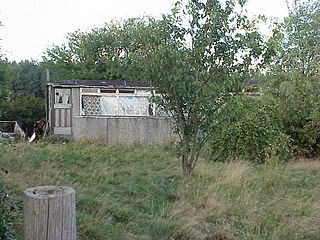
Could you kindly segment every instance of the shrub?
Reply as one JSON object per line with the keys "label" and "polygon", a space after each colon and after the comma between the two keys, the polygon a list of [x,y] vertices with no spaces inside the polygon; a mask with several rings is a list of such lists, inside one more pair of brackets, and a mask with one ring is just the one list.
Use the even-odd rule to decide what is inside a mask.
{"label": "shrub", "polygon": [[3,240],[12,240],[16,239],[16,232],[14,229],[14,224],[17,219],[19,215],[19,206],[18,202],[13,199],[8,194],[3,184],[0,177],[0,239]]}
{"label": "shrub", "polygon": [[285,160],[288,154],[289,144],[289,138],[283,131],[281,119],[277,108],[274,106],[272,98],[268,96],[259,97],[243,96],[236,96],[221,110],[219,117],[216,123],[216,132],[209,141],[208,148],[210,159],[221,161],[230,160],[239,158],[259,162],[263,162],[270,157],[276,157]]}
{"label": "shrub", "polygon": [[319,80],[311,77],[307,78],[300,76],[281,76],[271,82],[273,83],[267,91],[275,99],[275,103],[280,111],[281,112],[280,117],[284,127],[285,133],[290,136],[293,141],[292,150],[297,156],[313,157],[320,154],[320,109],[319,104],[320,100],[319,87]]}

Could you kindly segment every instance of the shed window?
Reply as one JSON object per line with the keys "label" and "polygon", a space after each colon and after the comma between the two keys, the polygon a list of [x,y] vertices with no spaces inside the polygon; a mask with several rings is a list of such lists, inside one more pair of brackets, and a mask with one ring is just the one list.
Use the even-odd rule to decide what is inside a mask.
{"label": "shed window", "polygon": [[116,93],[116,89],[101,89],[100,92],[103,93],[114,93],[115,94]]}
{"label": "shed window", "polygon": [[127,93],[134,94],[135,90],[133,89],[119,89],[119,93],[124,93],[129,94]]}
{"label": "shed window", "polygon": [[81,94],[82,100],[82,115],[87,116],[151,116],[155,115],[156,108],[154,104],[150,102],[151,92],[146,90],[135,91],[135,89],[100,89],[100,92],[97,94],[93,94],[85,93]]}
{"label": "shed window", "polygon": [[85,93],[98,93],[99,91],[99,89],[97,88],[82,88],[82,92]]}
{"label": "shed window", "polygon": [[101,100],[101,115],[107,116],[109,115],[114,116],[118,115],[118,101],[116,96],[104,96],[100,98]]}
{"label": "shed window", "polygon": [[82,102],[83,114],[87,116],[90,116],[101,115],[101,106],[100,97],[98,96],[84,96],[86,95],[82,96]]}
{"label": "shed window", "polygon": [[140,96],[119,96],[119,115],[124,116],[148,116],[149,114],[149,101],[148,97]]}
{"label": "shed window", "polygon": [[55,104],[69,104],[70,102],[70,89],[55,89]]}

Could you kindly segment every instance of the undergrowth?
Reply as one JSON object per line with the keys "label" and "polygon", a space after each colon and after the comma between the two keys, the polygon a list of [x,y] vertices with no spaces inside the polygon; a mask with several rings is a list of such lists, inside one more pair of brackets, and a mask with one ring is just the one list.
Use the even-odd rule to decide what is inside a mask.
{"label": "undergrowth", "polygon": [[[218,163],[201,161],[195,170],[191,180],[185,181],[181,180],[180,160],[176,158],[175,148],[170,145],[158,145],[144,146],[139,144],[129,145],[109,145],[97,142],[88,142],[52,143],[41,142],[34,144],[14,144],[0,145],[0,166],[8,170],[8,174],[4,177],[4,181],[21,200],[23,190],[31,187],[43,185],[61,185],[74,187],[76,192],[78,240],[128,239],[147,240],[151,239],[186,240],[268,239],[320,239],[320,207],[318,199],[320,198],[320,162],[315,161],[309,162],[304,161],[286,164],[255,165],[247,162]],[[17,222],[18,239],[23,239],[23,218]]]}

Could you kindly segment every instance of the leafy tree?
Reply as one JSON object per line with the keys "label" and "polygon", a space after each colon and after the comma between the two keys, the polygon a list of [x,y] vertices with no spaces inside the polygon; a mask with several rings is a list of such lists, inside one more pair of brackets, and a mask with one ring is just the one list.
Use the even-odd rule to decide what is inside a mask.
{"label": "leafy tree", "polygon": [[257,66],[266,50],[266,44],[256,28],[241,11],[245,1],[228,0],[223,2],[212,0],[205,1],[199,0],[191,0],[184,4],[178,1],[171,15],[164,16],[163,21],[167,22],[162,30],[169,32],[171,37],[157,46],[147,56],[131,54],[131,57],[143,65],[142,78],[151,82],[161,94],[160,98],[155,97],[155,101],[172,116],[176,125],[176,131],[182,141],[180,146],[182,163],[183,177],[190,177],[205,143],[210,136],[215,132],[215,123],[221,109],[230,97],[241,90],[243,81],[253,68]]}
{"label": "leafy tree", "polygon": [[269,48],[275,51],[277,55],[270,71],[265,77],[266,90],[276,101],[277,106],[281,111],[281,117],[284,127],[285,133],[290,136],[292,140],[293,152],[298,155],[309,156],[314,156],[320,153],[319,146],[320,140],[319,131],[320,125],[319,118],[320,114],[318,105],[319,101],[319,83],[320,39],[320,2],[316,0],[310,0],[302,1],[298,0],[293,2],[289,9],[289,17],[285,18],[284,22],[277,27],[274,31],[274,36],[270,40],[270,44],[275,48]]}
{"label": "leafy tree", "polygon": [[0,59],[0,101],[4,101],[7,99],[9,92],[8,86],[9,78],[9,70],[8,65],[9,65],[7,61],[5,60]]}
{"label": "leafy tree", "polygon": [[[8,63],[6,59],[5,60],[3,56],[0,52],[0,105],[1,103],[1,102],[6,101],[10,92],[9,91],[8,85],[9,77],[9,72]],[[0,106],[0,115],[1,117],[2,110]],[[2,25],[0,21],[0,26],[2,26]],[[0,49],[1,51],[1,47]]]}
{"label": "leafy tree", "polygon": [[150,51],[153,45],[159,44],[162,40],[166,38],[166,33],[160,30],[162,22],[150,17],[134,18],[128,19],[122,22],[118,22],[114,21],[106,24],[102,27],[96,28],[86,32],[78,31],[68,34],[67,38],[68,42],[66,45],[58,46],[54,46],[47,50],[44,60],[45,66],[53,71],[53,79],[124,79],[129,80],[135,78],[134,80],[137,81],[133,68],[130,67],[131,63],[128,59],[129,55],[134,52],[144,53]]}
{"label": "leafy tree", "polygon": [[274,32],[275,34],[273,40],[279,44],[274,44],[278,54],[276,61],[275,68],[276,71],[289,72],[295,72],[302,75],[309,76],[319,76],[320,70],[319,64],[320,60],[320,4],[319,0],[309,0],[305,1],[297,0],[289,7],[289,17],[285,18],[283,24],[278,24],[278,28]]}
{"label": "leafy tree", "polygon": [[14,62],[10,63],[9,66],[10,81],[9,84],[10,89],[13,94],[13,98],[16,98],[29,95],[44,98],[45,94],[45,68],[35,61],[24,60],[18,63]]}
{"label": "leafy tree", "polygon": [[[23,128],[29,133],[33,128],[33,123],[45,115],[44,112],[44,83],[45,85],[44,76],[44,69],[35,62],[26,60],[18,63],[15,62],[11,63],[4,61],[0,62],[0,76],[2,76],[0,83],[0,93],[2,93],[0,96],[0,120],[20,120],[23,124]],[[3,70],[3,74],[1,74],[1,70]]]}

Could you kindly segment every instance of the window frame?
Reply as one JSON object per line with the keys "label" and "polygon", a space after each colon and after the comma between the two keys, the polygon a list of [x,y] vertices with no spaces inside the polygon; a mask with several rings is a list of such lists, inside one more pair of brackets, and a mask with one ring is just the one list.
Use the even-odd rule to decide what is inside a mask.
{"label": "window frame", "polygon": [[[54,105],[70,105],[71,103],[71,95],[72,93],[71,88],[54,88],[54,100],[53,98],[54,102],[53,100]],[[59,91],[60,90],[67,91],[69,92],[68,97],[68,102],[64,103],[63,100],[60,104],[59,100],[57,103],[56,99],[57,101],[57,91]]]}
{"label": "window frame", "polygon": [[[94,93],[90,92],[85,92],[82,90],[87,88],[80,88],[80,116],[83,117],[89,117],[87,116],[94,117],[154,117],[156,113],[156,105],[155,103],[151,103],[149,99],[149,103],[147,112],[149,113],[148,115],[119,115],[120,111],[119,104],[120,103],[119,98],[124,97],[145,97],[150,98],[154,94],[154,90],[131,88],[98,88],[98,92]],[[91,96],[106,97],[104,96],[116,97],[117,106],[116,115],[86,115],[84,114],[83,103],[83,99],[82,101],[83,96]],[[102,90],[108,90],[108,89],[112,90],[116,90],[115,93],[104,93],[100,91]],[[152,104],[152,114],[151,116],[149,111],[150,105],[150,104]],[[119,92],[122,90],[126,91],[131,90],[135,90],[132,92]]]}

